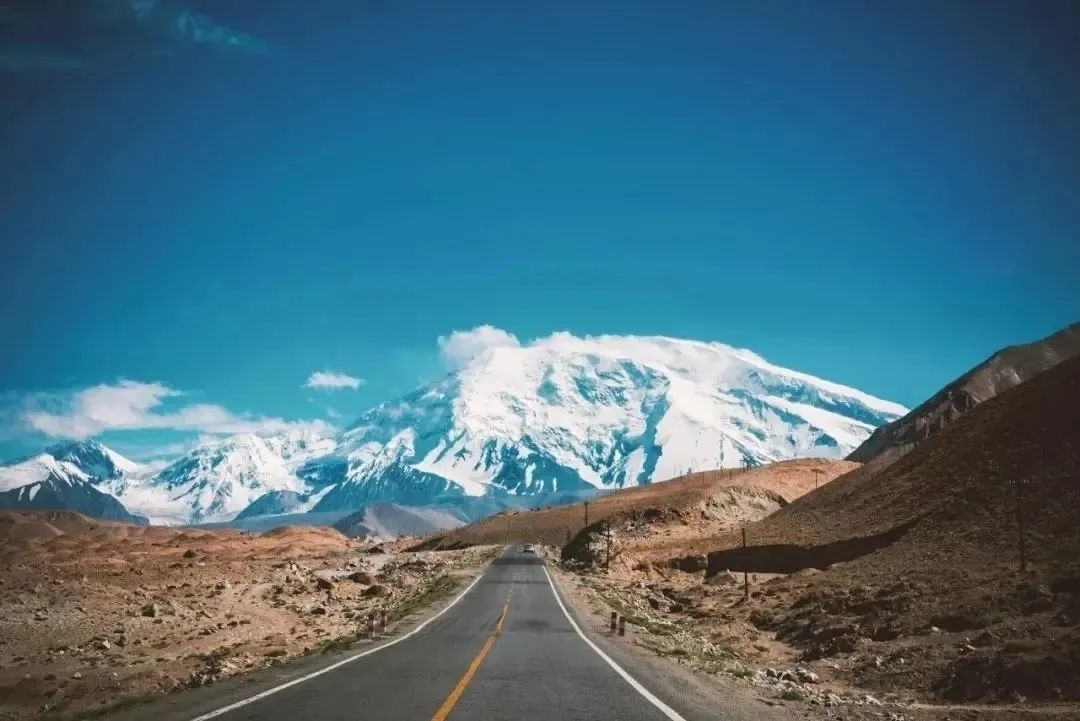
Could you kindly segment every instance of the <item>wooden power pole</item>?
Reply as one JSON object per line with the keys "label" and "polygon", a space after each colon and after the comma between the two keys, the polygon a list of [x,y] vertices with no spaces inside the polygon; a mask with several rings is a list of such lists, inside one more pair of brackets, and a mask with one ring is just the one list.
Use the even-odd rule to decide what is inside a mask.
{"label": "wooden power pole", "polygon": [[1019,552],[1020,560],[1020,569],[1021,573],[1026,572],[1026,535],[1025,520],[1023,512],[1023,488],[1029,484],[1029,480],[1025,479],[1017,479],[1010,482],[1014,486],[1015,496],[1015,501],[1018,535]]}
{"label": "wooden power pole", "polygon": [[747,602],[749,599],[749,585],[748,576],[749,558],[747,550],[746,530],[745,525],[742,529],[742,544],[743,554],[744,576],[744,598]]}

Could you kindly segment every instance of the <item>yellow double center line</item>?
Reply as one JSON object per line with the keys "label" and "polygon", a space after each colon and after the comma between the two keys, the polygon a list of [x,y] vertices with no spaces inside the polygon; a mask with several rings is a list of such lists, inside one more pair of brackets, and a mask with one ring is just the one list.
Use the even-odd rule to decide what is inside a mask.
{"label": "yellow double center line", "polygon": [[496,624],[493,632],[482,647],[450,694],[432,717],[432,721],[445,721],[449,714],[461,697],[496,640],[497,636],[501,633],[502,626],[507,613],[510,600],[508,595]]}

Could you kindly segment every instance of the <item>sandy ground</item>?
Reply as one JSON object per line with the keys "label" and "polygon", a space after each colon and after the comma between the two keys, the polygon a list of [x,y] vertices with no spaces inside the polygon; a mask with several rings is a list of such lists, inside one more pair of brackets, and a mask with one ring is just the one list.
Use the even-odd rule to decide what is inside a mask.
{"label": "sandy ground", "polygon": [[350,540],[331,529],[278,529],[259,536],[229,531],[183,531],[92,522],[72,514],[57,514],[52,524],[24,516],[6,525],[0,568],[0,719],[67,718],[101,712],[127,699],[210,684],[222,678],[338,646],[366,630],[368,614],[387,609],[392,621],[448,593],[455,575],[468,572],[496,552],[491,547],[436,553],[398,553],[392,545],[372,550],[371,544]]}

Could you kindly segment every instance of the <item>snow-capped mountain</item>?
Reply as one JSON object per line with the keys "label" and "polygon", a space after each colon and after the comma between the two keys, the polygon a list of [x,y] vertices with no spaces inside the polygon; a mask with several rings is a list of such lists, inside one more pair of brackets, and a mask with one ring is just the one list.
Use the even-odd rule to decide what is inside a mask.
{"label": "snow-capped mountain", "polygon": [[500,347],[487,350],[453,374],[367,412],[342,435],[336,453],[326,461],[341,473],[341,480],[314,508],[321,512],[378,501],[412,502],[438,494],[536,493],[633,485],[667,479],[691,470],[754,464],[801,456],[844,457],[877,427],[907,412],[901,406],[834,383],[772,365],[751,352],[717,344],[653,337],[579,337],[559,333],[525,347]]}
{"label": "snow-capped mountain", "polygon": [[142,483],[127,483],[117,494],[124,503],[160,523],[198,523],[230,520],[266,493],[289,492],[304,496],[310,492],[310,485],[296,474],[298,467],[311,457],[332,451],[335,442],[309,433],[294,433],[266,438],[248,434],[201,445]]}
{"label": "snow-capped mountain", "polygon": [[908,409],[844,386],[770,364],[753,353],[720,344],[655,337],[607,336],[581,339],[562,332],[524,346],[490,348],[453,373],[365,412],[351,427],[332,439],[303,430],[270,437],[246,435],[203,444],[159,471],[133,463],[96,442],[59,444],[34,457],[0,468],[0,492],[52,479],[90,484],[155,523],[182,524],[229,521],[235,518],[290,513],[351,511],[373,503],[390,502],[413,506],[456,503],[484,496],[501,503],[516,496],[568,497],[601,489],[648,483],[675,477],[687,471],[756,464],[802,456],[843,458],[879,427],[903,415]]}
{"label": "snow-capped mountain", "polygon": [[13,489],[0,492],[0,508],[23,510],[46,510],[65,509],[77,511],[91,517],[144,525],[148,523],[148,519],[131,513],[117,500],[109,494],[98,490],[91,482],[50,475],[44,479]]}
{"label": "snow-capped mountain", "polygon": [[87,442],[57,444],[38,455],[0,467],[0,507],[28,510],[62,508],[77,511],[93,517],[136,523],[145,523],[146,519],[131,513],[114,496],[108,488],[102,489],[97,487],[142,472],[142,467],[98,443]]}
{"label": "snow-capped mountain", "polygon": [[118,479],[125,476],[138,475],[148,471],[145,467],[129,459],[100,443],[91,441],[57,443],[44,451],[60,462],[70,464],[91,478],[101,480]]}
{"label": "snow-capped mountain", "polygon": [[12,490],[35,483],[43,482],[51,478],[56,478],[66,481],[90,481],[90,476],[72,462],[59,460],[47,452],[32,457],[17,461],[5,466],[0,467],[0,492]]}

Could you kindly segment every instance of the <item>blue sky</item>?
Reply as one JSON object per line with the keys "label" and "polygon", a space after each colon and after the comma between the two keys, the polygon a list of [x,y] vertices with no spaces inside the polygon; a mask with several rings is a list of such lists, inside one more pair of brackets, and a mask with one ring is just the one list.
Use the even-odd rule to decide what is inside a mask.
{"label": "blue sky", "polygon": [[[1033,340],[1080,318],[1080,149],[1075,10],[1066,2],[979,4],[979,9],[938,3],[784,2],[323,3],[315,13],[294,2],[222,0],[190,6],[267,43],[265,55],[132,42],[132,50],[103,57],[71,30],[43,39],[72,59],[64,67],[0,73],[1,242],[0,297],[1,458],[49,441],[26,420],[26,402],[69,408],[86,388],[130,382],[116,398],[138,426],[138,408],[216,407],[224,416],[191,417],[183,432],[133,430],[107,435],[119,448],[137,452],[250,418],[340,422],[443,371],[438,336],[487,324],[527,339],[558,331],[671,335],[747,346],[772,361],[912,406],[1002,345]],[[362,385],[331,390],[303,387],[320,370],[363,379]]]}

